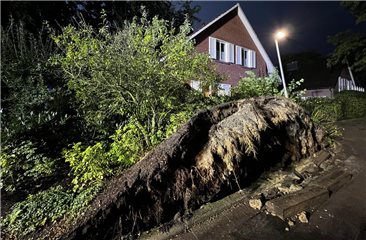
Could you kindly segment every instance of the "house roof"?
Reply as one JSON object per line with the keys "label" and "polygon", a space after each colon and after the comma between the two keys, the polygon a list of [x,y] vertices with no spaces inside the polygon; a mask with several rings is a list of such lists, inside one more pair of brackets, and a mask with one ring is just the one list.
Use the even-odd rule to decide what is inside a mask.
{"label": "house roof", "polygon": [[199,30],[191,35],[189,39],[193,39],[212,25],[234,10],[237,9],[237,13],[241,21],[247,30],[263,58],[266,64],[268,72],[270,73],[274,71],[274,67],[267,53],[258,38],[251,25],[245,15],[239,3],[237,3],[237,4],[216,18]]}

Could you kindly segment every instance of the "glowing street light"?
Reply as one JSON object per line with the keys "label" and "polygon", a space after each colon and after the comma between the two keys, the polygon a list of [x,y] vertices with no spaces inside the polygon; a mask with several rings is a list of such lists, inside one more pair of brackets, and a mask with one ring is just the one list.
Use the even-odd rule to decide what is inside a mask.
{"label": "glowing street light", "polygon": [[286,89],[286,84],[283,71],[281,59],[280,54],[278,43],[278,40],[280,40],[286,37],[287,35],[287,34],[284,30],[276,32],[275,37],[275,43],[278,57],[280,69],[282,81],[283,86],[284,90],[285,97],[288,98],[287,87]]}

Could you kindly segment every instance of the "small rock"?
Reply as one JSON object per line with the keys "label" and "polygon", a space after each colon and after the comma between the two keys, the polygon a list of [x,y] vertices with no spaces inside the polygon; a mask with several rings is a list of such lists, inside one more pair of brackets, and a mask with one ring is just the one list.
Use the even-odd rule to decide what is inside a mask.
{"label": "small rock", "polygon": [[289,231],[289,228],[287,227],[284,229],[287,231]]}
{"label": "small rock", "polygon": [[263,204],[261,200],[259,199],[250,199],[249,202],[250,207],[254,208],[252,209],[256,209],[260,210],[262,208]]}
{"label": "small rock", "polygon": [[288,223],[289,227],[293,227],[295,224],[293,221],[289,220]]}
{"label": "small rock", "polygon": [[301,223],[308,223],[308,219],[307,215],[305,211],[301,212],[299,215],[298,213],[298,218]]}

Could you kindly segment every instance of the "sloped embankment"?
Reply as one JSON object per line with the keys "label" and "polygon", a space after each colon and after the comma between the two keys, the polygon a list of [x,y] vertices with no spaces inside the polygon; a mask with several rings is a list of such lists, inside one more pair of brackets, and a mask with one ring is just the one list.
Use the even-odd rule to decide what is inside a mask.
{"label": "sloped embankment", "polygon": [[169,221],[198,208],[205,203],[224,196],[244,187],[253,181],[268,167],[280,162],[285,164],[307,156],[319,148],[321,139],[317,139],[316,131],[309,118],[299,106],[284,98],[265,97],[227,103],[199,113],[195,116],[176,133],[159,145],[142,160],[119,176],[112,179],[107,185],[105,189],[93,202],[87,211],[77,220],[76,224],[71,225],[61,221],[43,230],[36,238],[44,237],[50,239],[58,238],[67,239],[112,239],[118,236],[135,236],[139,232]]}

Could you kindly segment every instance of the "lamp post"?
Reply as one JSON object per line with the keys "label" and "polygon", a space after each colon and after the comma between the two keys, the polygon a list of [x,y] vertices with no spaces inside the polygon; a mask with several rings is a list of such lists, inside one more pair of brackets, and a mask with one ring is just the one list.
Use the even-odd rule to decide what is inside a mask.
{"label": "lamp post", "polygon": [[282,81],[283,86],[284,90],[285,97],[288,98],[288,94],[286,86],[285,78],[284,76],[282,64],[280,54],[278,43],[278,40],[283,39],[286,35],[286,33],[282,31],[278,31],[275,35],[275,42],[278,58],[280,69]]}

